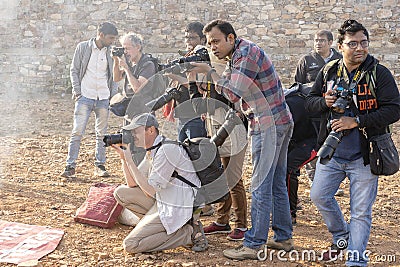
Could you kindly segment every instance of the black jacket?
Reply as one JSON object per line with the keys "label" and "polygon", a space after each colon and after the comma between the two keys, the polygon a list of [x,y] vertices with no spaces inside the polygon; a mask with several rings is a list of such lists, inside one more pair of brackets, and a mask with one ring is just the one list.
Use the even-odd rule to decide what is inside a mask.
{"label": "black jacket", "polygon": [[[360,81],[357,86],[356,96],[360,122],[360,127],[365,129],[369,137],[385,133],[389,125],[399,120],[400,116],[400,101],[399,92],[395,81],[390,71],[384,66],[379,64],[378,60],[369,54],[365,60],[361,65],[359,69],[371,71],[377,63],[376,74],[376,83],[375,90],[376,98],[369,91],[365,76]],[[320,130],[318,138],[318,144],[322,145],[328,135],[326,125],[329,119],[330,109],[327,105],[323,96],[326,91],[326,81],[335,81],[337,77],[337,69],[341,61],[331,67],[327,73],[325,82],[324,83],[323,70],[320,71],[314,84],[306,100],[306,109],[312,112],[321,112],[321,121]],[[368,153],[368,143],[366,138],[360,130],[361,140],[361,147],[365,165],[369,164]]]}
{"label": "black jacket", "polygon": [[301,94],[294,92],[284,97],[290,109],[293,119],[294,123],[294,127],[293,132],[291,139],[291,145],[300,144],[304,144],[302,143],[306,140],[314,143],[310,145],[315,146],[317,138],[317,134],[315,130],[310,117],[310,113],[305,110],[305,98]]}
{"label": "black jacket", "polygon": [[[302,57],[299,61],[296,68],[295,78],[295,82],[304,84],[314,82],[319,72],[325,64],[324,60],[319,54],[312,50],[310,53]],[[342,58],[342,55],[335,50],[336,49],[331,48],[333,54],[330,61]]]}

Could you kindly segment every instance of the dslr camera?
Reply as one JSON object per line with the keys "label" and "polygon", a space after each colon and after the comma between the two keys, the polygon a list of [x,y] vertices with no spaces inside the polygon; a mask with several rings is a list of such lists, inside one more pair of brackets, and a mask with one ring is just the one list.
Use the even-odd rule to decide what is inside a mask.
{"label": "dslr camera", "polygon": [[104,145],[106,147],[108,147],[112,145],[113,144],[120,144],[125,143],[123,144],[133,143],[133,137],[130,131],[125,130],[121,130],[121,132],[117,134],[113,134],[105,135],[103,139]]}
{"label": "dslr camera", "polygon": [[122,56],[124,53],[124,48],[122,47],[113,47],[111,51],[112,56],[122,57]]}
{"label": "dslr camera", "polygon": [[176,59],[166,64],[160,64],[160,69],[166,72],[167,73],[180,74],[186,72],[192,68],[193,66],[189,63],[194,62],[210,62],[210,58],[207,49],[204,47],[200,46],[198,47],[197,47],[192,51],[187,54],[186,55]]}
{"label": "dslr camera", "polygon": [[[321,164],[327,164],[332,157],[338,145],[343,137],[349,133],[349,130],[342,131],[336,132],[331,129],[330,121],[327,122],[327,128],[330,132],[324,143],[319,150],[317,154],[320,158]],[[353,93],[352,89],[346,88],[343,87],[340,82],[339,83],[334,94],[337,98],[334,104],[332,105],[331,110],[332,119],[338,119],[343,116],[344,112],[345,112],[346,108],[350,107],[351,102]]]}

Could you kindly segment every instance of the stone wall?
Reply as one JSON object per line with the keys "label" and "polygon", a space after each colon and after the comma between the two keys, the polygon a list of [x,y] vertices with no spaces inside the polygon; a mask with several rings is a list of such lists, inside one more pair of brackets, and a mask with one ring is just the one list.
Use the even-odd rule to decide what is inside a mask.
{"label": "stone wall", "polygon": [[382,63],[390,68],[400,82],[400,64],[399,60],[400,42],[400,6],[397,0],[374,1],[370,0],[339,1],[333,0],[284,1],[258,0],[243,0],[239,1],[229,0],[214,1],[172,0],[130,0],[126,1],[114,0],[9,0],[0,2],[0,17],[3,21],[0,25],[1,48],[0,61],[0,79],[3,85],[0,93],[17,91],[28,92],[70,92],[69,67],[76,43],[95,36],[97,24],[105,20],[115,22],[121,34],[132,30],[143,35],[146,41],[145,50],[163,59],[175,57],[178,49],[183,48],[183,28],[189,22],[198,20],[205,23],[216,18],[222,18],[232,22],[238,34],[255,42],[265,49],[272,59],[285,85],[290,85],[293,81],[294,68],[300,56],[312,49],[314,32],[319,29],[328,29],[334,32],[345,19],[353,18],[363,23],[370,30],[371,40],[370,53],[380,59]]}

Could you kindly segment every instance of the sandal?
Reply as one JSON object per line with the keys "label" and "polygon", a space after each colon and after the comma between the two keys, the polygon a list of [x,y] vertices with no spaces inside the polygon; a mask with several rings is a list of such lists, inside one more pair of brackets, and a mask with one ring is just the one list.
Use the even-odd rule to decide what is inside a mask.
{"label": "sandal", "polygon": [[204,233],[203,227],[202,223],[198,220],[194,221],[192,218],[191,225],[193,228],[193,232],[191,237],[193,245],[192,248],[193,251],[198,252],[205,251],[208,247],[208,241]]}

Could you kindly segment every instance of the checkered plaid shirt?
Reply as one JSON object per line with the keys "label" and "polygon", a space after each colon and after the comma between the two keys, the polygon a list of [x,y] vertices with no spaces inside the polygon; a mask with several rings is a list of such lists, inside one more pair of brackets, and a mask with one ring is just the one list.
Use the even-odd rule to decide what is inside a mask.
{"label": "checkered plaid shirt", "polygon": [[262,49],[252,42],[237,37],[235,44],[231,60],[229,61],[221,79],[217,81],[217,90],[222,92],[231,102],[241,101],[241,106],[242,110],[249,120],[250,124],[250,134],[260,130],[264,130],[274,125],[280,125],[289,123],[292,119],[290,111],[286,104],[281,82],[270,59]]}

